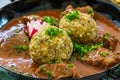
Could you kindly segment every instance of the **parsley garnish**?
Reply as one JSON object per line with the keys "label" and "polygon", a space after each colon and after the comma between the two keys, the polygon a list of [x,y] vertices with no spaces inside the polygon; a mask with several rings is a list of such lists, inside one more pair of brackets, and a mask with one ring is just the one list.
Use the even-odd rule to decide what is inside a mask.
{"label": "parsley garnish", "polygon": [[81,60],[83,61],[87,60],[83,57],[81,57]]}
{"label": "parsley garnish", "polygon": [[71,20],[78,19],[79,18],[79,14],[77,10],[73,11],[72,11],[68,13],[65,17],[68,21],[73,21]]}
{"label": "parsley garnish", "polygon": [[26,43],[27,41],[27,39],[24,39],[23,42]]}
{"label": "parsley garnish", "polygon": [[49,79],[52,79],[52,75],[50,70],[47,70],[46,72],[48,76]]}
{"label": "parsley garnish", "polygon": [[73,48],[74,52],[77,52],[80,56],[81,57],[82,57],[89,52],[91,52],[98,48],[99,46],[103,46],[103,43],[96,44],[94,45],[91,43],[89,43],[85,45],[86,44],[81,44],[73,43]]}
{"label": "parsley garnish", "polygon": [[107,31],[104,37],[105,40],[106,38],[106,40],[110,37],[110,33],[108,32]]}
{"label": "parsley garnish", "polygon": [[114,49],[110,46],[109,49],[112,50]]}
{"label": "parsley garnish", "polygon": [[103,57],[106,57],[106,55],[102,50],[99,54]]}
{"label": "parsley garnish", "polygon": [[42,71],[44,67],[41,65],[39,67],[40,71]]}
{"label": "parsley garnish", "polygon": [[58,36],[59,34],[63,35],[63,31],[58,28],[50,28],[46,30],[46,35],[47,33],[50,37],[51,38],[54,36]]}
{"label": "parsley garnish", "polygon": [[25,45],[23,46],[22,47],[23,50],[27,50],[29,48]]}
{"label": "parsley garnish", "polygon": [[21,51],[22,50],[27,50],[28,48],[28,46],[24,45],[22,46],[14,46],[14,47],[19,54]]}
{"label": "parsley garnish", "polygon": [[54,62],[56,63],[61,63],[63,61],[59,59]]}
{"label": "parsley garnish", "polygon": [[93,12],[92,8],[91,10],[90,8],[88,11],[89,14],[92,14]]}
{"label": "parsley garnish", "polygon": [[48,16],[43,16],[42,21],[49,23],[51,25],[55,25],[55,22],[59,21],[57,20],[59,19],[55,19]]}
{"label": "parsley garnish", "polygon": [[46,64],[51,64],[53,62],[51,61],[50,61]]}
{"label": "parsley garnish", "polygon": [[67,64],[68,68],[72,68],[73,66],[73,64]]}

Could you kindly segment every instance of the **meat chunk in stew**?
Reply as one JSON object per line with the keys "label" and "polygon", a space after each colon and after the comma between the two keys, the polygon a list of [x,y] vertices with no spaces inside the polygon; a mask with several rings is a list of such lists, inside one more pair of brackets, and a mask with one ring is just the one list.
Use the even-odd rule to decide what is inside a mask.
{"label": "meat chunk in stew", "polygon": [[107,68],[112,66],[118,63],[119,61],[118,55],[115,53],[114,53],[111,51],[105,48],[98,47],[94,52],[91,52],[84,56],[87,63],[89,63],[95,66],[99,66],[98,65],[102,67]]}
{"label": "meat chunk in stew", "polygon": [[99,33],[97,40],[96,41],[97,43],[102,42],[103,42],[103,46],[108,49],[110,50],[114,50],[119,42],[119,40],[115,38],[115,35],[112,35],[108,32],[100,34]]}
{"label": "meat chunk in stew", "polygon": [[53,77],[54,79],[58,79],[68,77],[78,78],[81,77],[81,76],[75,65],[71,64],[68,64],[64,62],[60,62],[62,63],[47,64],[41,65],[36,71],[36,75],[40,75],[38,76],[43,78],[44,75],[44,78],[48,78]]}

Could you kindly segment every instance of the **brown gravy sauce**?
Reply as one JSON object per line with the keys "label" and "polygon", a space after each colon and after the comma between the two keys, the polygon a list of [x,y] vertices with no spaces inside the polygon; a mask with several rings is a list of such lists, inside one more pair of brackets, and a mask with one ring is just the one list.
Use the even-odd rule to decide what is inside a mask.
{"label": "brown gravy sauce", "polygon": [[[29,51],[23,51],[20,53],[15,52],[17,51],[12,50],[14,45],[19,45],[19,41],[23,40],[22,39],[23,34],[21,31],[21,35],[16,37],[15,38],[12,34],[11,38],[7,38],[9,39],[1,46],[0,47],[0,66],[2,66],[6,68],[9,68],[10,65],[14,65],[16,67],[18,74],[19,72],[32,74],[32,76],[35,76],[34,73],[36,69],[40,65],[34,64],[29,55]],[[95,19],[99,27],[100,26],[104,30],[109,32],[116,36],[117,39],[120,40],[120,32],[117,27],[104,17],[99,14],[95,14]],[[95,74],[104,70],[105,70],[105,69],[97,67],[96,65],[96,67],[89,65],[85,63],[81,63],[78,61],[74,60],[70,62],[74,64],[75,64],[77,68],[78,68],[80,73],[82,76],[86,76],[90,75]],[[53,11],[49,10],[51,11],[42,11],[34,13],[31,14],[35,14],[38,15],[42,17],[43,16],[53,16],[57,18],[59,18],[60,12],[62,11],[58,10],[51,10]],[[2,31],[10,30],[11,27],[13,27],[18,24],[18,19],[21,19],[21,17],[17,18],[12,20],[4,26],[1,30]],[[119,51],[120,47],[120,45],[117,45],[116,51],[114,52]],[[26,43],[24,44],[29,45],[29,41]],[[15,39],[17,40],[14,40]],[[19,40],[20,39],[22,40]]]}

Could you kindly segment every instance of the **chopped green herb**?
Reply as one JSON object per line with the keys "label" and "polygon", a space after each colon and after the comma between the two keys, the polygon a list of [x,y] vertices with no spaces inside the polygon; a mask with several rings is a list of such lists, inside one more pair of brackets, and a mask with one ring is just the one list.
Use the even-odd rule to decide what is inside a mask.
{"label": "chopped green herb", "polygon": [[49,70],[47,70],[46,73],[50,75],[51,75],[51,71]]}
{"label": "chopped green herb", "polygon": [[22,46],[14,46],[15,49],[22,49]]}
{"label": "chopped green herb", "polygon": [[40,71],[42,71],[44,67],[41,65],[39,67]]}
{"label": "chopped green herb", "polygon": [[90,14],[94,13],[93,12],[93,9],[89,9],[88,12]]}
{"label": "chopped green herb", "polygon": [[18,46],[14,46],[15,49],[19,47]]}
{"label": "chopped green herb", "polygon": [[98,46],[102,47],[104,45],[101,43],[93,45],[92,46],[91,48],[94,49],[98,48]]}
{"label": "chopped green herb", "polygon": [[55,18],[55,22],[59,22],[59,19],[57,18]]}
{"label": "chopped green herb", "polygon": [[54,62],[56,63],[61,63],[63,61],[59,59]]}
{"label": "chopped green herb", "polygon": [[91,43],[85,44],[87,45],[82,44],[78,44],[73,42],[73,51],[78,53],[80,56],[81,57],[82,57],[89,52],[92,52],[100,46],[103,46],[103,43],[94,44],[94,45]]}
{"label": "chopped green herb", "polygon": [[99,54],[103,57],[106,57],[106,55],[102,50]]}
{"label": "chopped green herb", "polygon": [[73,43],[73,48],[74,46],[73,50],[76,52],[78,52],[78,54],[82,57],[87,53],[89,48],[88,48],[87,44],[86,46],[81,44]]}
{"label": "chopped green herb", "polygon": [[109,49],[112,50],[114,49],[110,46]]}
{"label": "chopped green herb", "polygon": [[50,39],[51,38],[54,36],[58,36],[60,33],[63,37],[63,31],[58,28],[54,29],[55,28],[50,28],[46,30],[46,34],[50,35]]}
{"label": "chopped green herb", "polygon": [[22,49],[23,50],[27,50],[28,48],[28,47],[24,45],[25,46],[14,46],[14,47],[18,53],[20,53]]}
{"label": "chopped green herb", "polygon": [[53,78],[52,77],[51,71],[49,70],[46,71],[46,72],[48,76],[49,79]]}
{"label": "chopped green herb", "polygon": [[43,16],[42,20],[45,22],[46,22],[52,25],[55,25],[55,21],[54,18],[52,18],[48,16]]}
{"label": "chopped green herb", "polygon": [[79,14],[77,10],[75,10],[70,12],[64,17],[69,21],[73,21],[71,20],[78,19],[79,18]]}
{"label": "chopped green herb", "polygon": [[61,11],[61,15],[64,15],[66,13],[62,12]]}
{"label": "chopped green herb", "polygon": [[17,49],[17,52],[20,53],[21,51],[21,49]]}
{"label": "chopped green herb", "polygon": [[14,46],[14,47],[18,53],[20,53],[22,48],[22,46]]}
{"label": "chopped green herb", "polygon": [[18,33],[20,31],[16,29],[16,30],[13,31],[16,33]]}
{"label": "chopped green herb", "polygon": [[24,43],[28,41],[26,40],[25,38],[23,41]]}
{"label": "chopped green herb", "polygon": [[70,36],[70,32],[67,32],[67,35]]}
{"label": "chopped green herb", "polygon": [[83,61],[87,60],[83,57],[81,57],[81,60]]}
{"label": "chopped green herb", "polygon": [[72,68],[73,66],[73,64],[67,64],[68,68]]}
{"label": "chopped green herb", "polygon": [[101,47],[103,47],[103,42],[99,42],[101,43],[95,44]]}
{"label": "chopped green herb", "polygon": [[50,61],[46,64],[51,64],[53,62],[51,61]]}
{"label": "chopped green herb", "polygon": [[105,34],[104,39],[108,40],[107,39],[109,38],[110,34],[109,32],[105,32],[107,33]]}
{"label": "chopped green herb", "polygon": [[28,47],[24,45],[25,46],[22,46],[23,51],[24,50],[27,50],[28,48]]}
{"label": "chopped green herb", "polygon": [[32,15],[33,20],[37,21],[36,20],[38,19],[34,16],[36,15]]}

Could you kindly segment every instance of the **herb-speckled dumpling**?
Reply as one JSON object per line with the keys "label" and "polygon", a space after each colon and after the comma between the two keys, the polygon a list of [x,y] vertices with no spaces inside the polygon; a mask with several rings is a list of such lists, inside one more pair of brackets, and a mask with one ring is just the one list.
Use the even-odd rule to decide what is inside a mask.
{"label": "herb-speckled dumpling", "polygon": [[29,47],[30,51],[30,55],[33,60],[34,61],[40,64],[46,63],[50,61],[58,60],[59,59],[64,60],[69,59],[69,58],[73,51],[73,45],[71,39],[64,30],[60,29],[59,28],[54,26],[47,25],[35,34],[34,35],[31,39]]}
{"label": "herb-speckled dumpling", "polygon": [[89,14],[80,12],[80,11],[75,10],[70,12],[69,12],[63,16],[60,20],[59,25],[60,28],[68,32],[70,35],[73,41],[79,43],[87,43],[93,41],[97,35],[97,25],[95,21]]}

